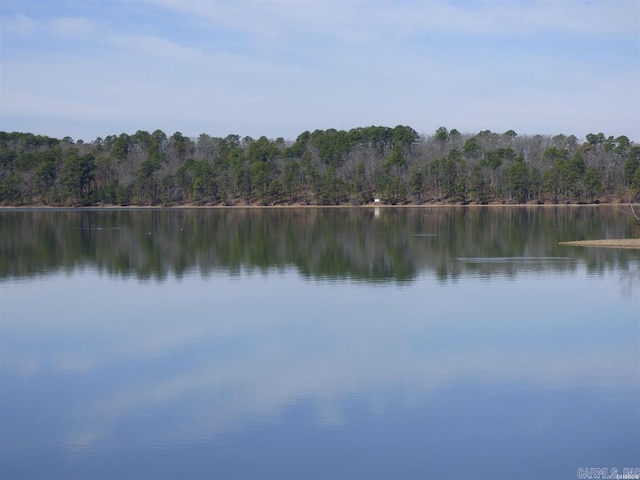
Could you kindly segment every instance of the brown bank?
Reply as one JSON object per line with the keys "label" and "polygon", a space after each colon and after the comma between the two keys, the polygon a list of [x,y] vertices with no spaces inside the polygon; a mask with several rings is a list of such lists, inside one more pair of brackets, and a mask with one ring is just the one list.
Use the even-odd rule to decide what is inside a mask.
{"label": "brown bank", "polygon": [[638,239],[615,239],[593,240],[559,242],[559,245],[571,246],[592,247],[620,248],[635,249],[640,249],[640,238]]}

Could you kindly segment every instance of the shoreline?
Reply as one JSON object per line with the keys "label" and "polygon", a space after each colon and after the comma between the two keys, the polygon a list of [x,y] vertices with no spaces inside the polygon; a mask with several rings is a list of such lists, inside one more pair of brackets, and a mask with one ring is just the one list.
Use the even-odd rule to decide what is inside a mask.
{"label": "shoreline", "polygon": [[475,204],[447,204],[443,203],[425,204],[412,204],[398,205],[369,203],[360,205],[349,205],[345,204],[337,205],[305,204],[281,205],[203,205],[191,204],[169,205],[101,205],[71,206],[55,205],[57,206],[39,204],[33,205],[9,206],[0,206],[0,211],[27,210],[135,210],[206,209],[319,209],[323,208],[338,209],[383,208],[387,209],[398,208],[514,208],[582,208],[615,207],[628,208],[629,206],[640,207],[640,203],[606,203],[574,204],[561,203],[555,204]]}
{"label": "shoreline", "polygon": [[591,240],[571,241],[559,242],[559,245],[564,246],[589,247],[610,248],[639,249],[640,249],[640,238],[635,238],[633,239],[607,239]]}

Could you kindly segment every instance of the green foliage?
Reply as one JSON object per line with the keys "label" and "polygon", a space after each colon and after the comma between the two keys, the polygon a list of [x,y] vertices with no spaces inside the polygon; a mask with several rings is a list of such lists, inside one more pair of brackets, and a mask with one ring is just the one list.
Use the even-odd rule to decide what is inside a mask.
{"label": "green foliage", "polygon": [[136,182],[137,186],[137,195],[140,203],[145,204],[156,204],[158,200],[158,182],[153,173],[160,169],[160,162],[158,158],[154,156],[149,158],[141,163],[138,169]]}
{"label": "green foliage", "polygon": [[640,197],[640,167],[635,172],[631,182],[630,187],[631,196],[630,201],[637,201]]}
{"label": "green foliage", "polygon": [[251,167],[251,176],[254,189],[258,200],[264,200],[267,192],[267,189],[272,179],[273,168],[271,164],[265,161],[256,161]]}
{"label": "green foliage", "polygon": [[600,179],[600,175],[595,167],[591,166],[586,169],[583,176],[583,182],[586,193],[589,201],[591,202],[595,201],[602,190],[602,184]]}
{"label": "green foliage", "polygon": [[398,175],[391,175],[387,183],[384,192],[384,197],[389,203],[393,205],[406,203],[407,199],[407,188],[402,178]]}
{"label": "green foliage", "polygon": [[266,137],[262,136],[256,141],[250,143],[246,151],[247,160],[251,163],[261,162],[266,163],[271,162],[275,159],[279,152],[278,147],[273,143],[269,141]]}
{"label": "green foliage", "polygon": [[241,163],[235,163],[232,167],[234,186],[236,193],[239,194],[243,201],[250,204],[252,200],[253,186],[251,174],[251,170],[246,166]]}
{"label": "green foliage", "polygon": [[444,127],[439,127],[436,131],[434,137],[434,139],[438,142],[443,143],[448,141],[449,139],[449,134],[448,130]]}
{"label": "green foliage", "polygon": [[191,171],[193,176],[192,191],[192,196],[195,201],[199,203],[216,203],[220,198],[218,184],[215,177],[215,172],[213,166],[206,160],[192,162]]}
{"label": "green foliage", "polygon": [[307,144],[311,136],[310,132],[306,131],[298,136],[295,143],[290,147],[286,148],[283,152],[283,156],[290,158],[300,158],[304,153],[307,147]]}
{"label": "green foliage", "polygon": [[345,182],[338,177],[335,168],[329,167],[324,175],[320,177],[317,183],[317,191],[316,193],[320,204],[327,205],[336,205],[345,202],[348,197],[348,191]]}
{"label": "green foliage", "polygon": [[472,167],[470,174],[469,183],[470,195],[472,200],[482,204],[486,204],[489,198],[488,182],[485,176],[484,170],[480,164],[477,164]]}
{"label": "green foliage", "polygon": [[341,165],[346,159],[347,154],[351,148],[351,140],[350,136],[347,132],[340,130],[330,129],[325,131],[317,130],[312,133],[310,139],[310,144],[316,149],[321,160],[324,164],[335,168]]}
{"label": "green foliage", "polygon": [[123,133],[114,139],[111,149],[111,155],[118,159],[122,160],[126,158],[129,152],[130,144],[130,139],[129,135]]}
{"label": "green foliage", "polygon": [[508,197],[517,203],[524,203],[528,200],[529,194],[529,173],[528,168],[524,160],[520,157],[505,170],[505,175],[507,186]]}
{"label": "green foliage", "polygon": [[19,205],[23,203],[23,197],[19,186],[20,180],[17,174],[12,174],[0,180],[0,203],[8,205]]}
{"label": "green foliage", "polygon": [[70,148],[65,153],[60,174],[61,190],[63,197],[72,203],[83,203],[88,200],[91,192],[91,183],[94,179],[95,165],[95,158],[92,154],[80,155],[76,148]]}
{"label": "green foliage", "polygon": [[539,168],[534,167],[530,169],[529,176],[529,198],[541,203],[543,199],[543,178],[541,172]]}
{"label": "green foliage", "polygon": [[482,161],[492,170],[497,170],[504,164],[511,161],[515,160],[516,156],[515,151],[511,148],[499,148],[499,149],[487,152],[484,157]]}
{"label": "green foliage", "polygon": [[640,146],[635,146],[630,148],[629,155],[624,165],[624,177],[627,185],[630,185],[637,171],[640,166]]}
{"label": "green foliage", "polygon": [[565,148],[555,147],[557,146],[552,146],[545,150],[544,155],[544,160],[549,164],[555,165],[559,162],[567,160],[569,156],[569,151]]}
{"label": "green foliage", "polygon": [[388,169],[392,167],[402,167],[406,166],[406,162],[404,156],[401,146],[397,145],[392,148],[392,149],[390,154],[383,166],[384,168]]}
{"label": "green foliage", "polygon": [[286,195],[286,200],[290,203],[297,202],[299,193],[302,187],[303,180],[301,176],[301,170],[299,162],[296,160],[292,160],[286,163],[282,187],[283,195]]}
{"label": "green foliage", "polygon": [[463,150],[464,155],[468,158],[472,159],[476,159],[480,157],[481,152],[481,148],[479,144],[478,145],[478,140],[474,137],[467,139],[464,145]]}
{"label": "green foliage", "polygon": [[407,126],[399,125],[393,128],[392,135],[392,144],[395,146],[399,146],[405,149],[415,144],[418,140],[419,136],[415,130]]}
{"label": "green foliage", "polygon": [[589,135],[581,146],[574,136],[519,136],[511,129],[499,135],[488,130],[472,135],[440,127],[432,137],[421,137],[410,127],[399,125],[392,128],[380,126],[357,127],[347,131],[334,129],[305,131],[292,143],[282,138],[271,140],[264,136],[254,139],[233,134],[218,138],[201,133],[196,142],[176,131],[170,138],[160,130],[107,136],[86,144],[68,139],[59,140],[30,134],[0,132],[0,204],[44,203],[53,205],[124,204],[292,204],[359,204],[371,202],[376,197],[393,204],[430,202],[475,203],[502,202],[574,202],[625,199],[631,194],[640,164],[640,147],[625,136]]}
{"label": "green foliage", "polygon": [[191,143],[189,139],[185,137],[179,132],[175,132],[171,137],[169,141],[169,146],[175,151],[176,155],[179,160],[183,160],[187,154],[191,153]]}
{"label": "green foliage", "polygon": [[[128,151],[131,145],[138,145],[140,150],[144,152],[149,156],[158,159],[159,161],[163,159],[167,149],[169,141],[164,133],[160,130],[156,130],[151,134],[145,131],[138,131],[129,139],[129,143],[126,150]],[[124,151],[120,151],[120,155],[124,154]],[[124,138],[123,140],[118,140],[118,142],[124,142]],[[122,146],[118,146],[117,148],[122,148]],[[173,135],[180,135],[178,133]],[[119,158],[125,158],[121,156]]]}
{"label": "green foliage", "polygon": [[460,152],[454,148],[444,160],[442,167],[442,178],[444,197],[449,200],[466,203],[467,199],[467,191],[466,178],[467,180],[466,164]]}
{"label": "green foliage", "polygon": [[591,146],[598,146],[604,143],[605,142],[605,138],[604,134],[600,132],[600,133],[596,134],[590,133],[585,136],[587,143]]}
{"label": "green foliage", "polygon": [[418,203],[422,203],[424,196],[424,177],[421,166],[417,164],[411,168],[409,176],[409,185],[410,193],[414,200]]}
{"label": "green foliage", "polygon": [[46,161],[38,165],[35,172],[36,193],[42,198],[46,198],[54,186],[57,174],[56,162],[50,161]]}

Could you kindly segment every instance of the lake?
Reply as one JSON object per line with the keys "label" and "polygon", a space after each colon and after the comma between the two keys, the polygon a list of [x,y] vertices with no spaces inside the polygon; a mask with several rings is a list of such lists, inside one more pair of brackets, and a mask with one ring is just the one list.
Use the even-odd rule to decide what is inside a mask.
{"label": "lake", "polygon": [[548,207],[228,209],[0,210],[0,477],[4,479],[463,479],[579,479],[580,468],[640,468],[640,250],[558,246],[559,241],[631,237],[634,227],[624,207],[593,207]]}

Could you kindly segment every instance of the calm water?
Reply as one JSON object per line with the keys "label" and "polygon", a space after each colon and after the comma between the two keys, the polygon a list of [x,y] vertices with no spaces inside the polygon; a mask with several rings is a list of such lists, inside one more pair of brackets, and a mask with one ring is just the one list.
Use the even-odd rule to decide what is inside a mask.
{"label": "calm water", "polygon": [[640,251],[560,247],[558,241],[632,236],[632,224],[620,208],[553,208],[226,210],[0,211],[0,479],[282,479],[577,478],[576,469],[640,467]]}

